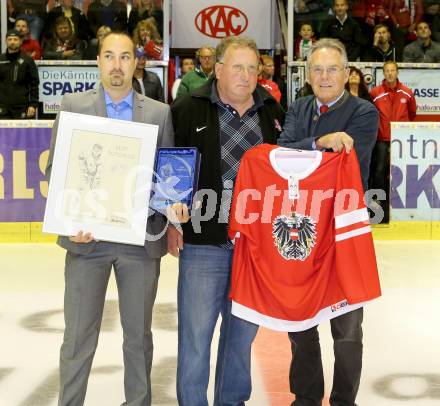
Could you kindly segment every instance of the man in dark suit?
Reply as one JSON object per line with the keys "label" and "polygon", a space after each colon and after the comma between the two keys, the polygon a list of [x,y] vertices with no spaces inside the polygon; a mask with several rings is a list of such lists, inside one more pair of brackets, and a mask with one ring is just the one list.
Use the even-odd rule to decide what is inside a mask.
{"label": "man in dark suit", "polygon": [[[283,131],[277,144],[290,148],[310,150],[316,149],[347,153],[354,148],[358,158],[364,190],[367,186],[372,151],[376,141],[378,126],[378,112],[372,104],[358,97],[353,96],[344,88],[349,76],[347,54],[341,41],[325,38],[315,43],[307,60],[307,78],[315,95],[299,98],[293,102],[287,114]],[[362,366],[362,331],[363,307],[330,320],[335,358],[333,385],[330,397],[330,405],[354,406],[359,386]],[[292,361],[290,371],[290,389],[296,396],[293,406],[321,406],[324,393],[324,381],[318,330],[315,326],[307,330],[289,333],[292,350]]]}
{"label": "man in dark suit", "polygon": [[[95,241],[91,233],[81,231],[74,237],[59,237],[58,244],[67,250],[65,272],[65,296],[64,307],[66,327],[60,357],[60,382],[59,405],[83,405],[85,397],[88,377],[97,345],[108,280],[113,266],[118,288],[120,314],[124,337],[123,347],[125,371],[124,381],[126,401],[123,405],[138,406],[151,405],[151,387],[150,376],[153,348],[151,327],[152,311],[157,289],[161,256],[166,254],[167,247],[165,237],[146,242],[145,247],[116,243]],[[173,145],[173,132],[169,106],[138,94],[132,90],[132,77],[136,66],[135,47],[130,37],[126,34],[110,33],[101,43],[98,59],[101,81],[101,88],[85,92],[67,95],[63,98],[61,110],[66,111],[158,125],[159,129],[157,147],[168,147]],[[146,236],[158,236],[164,234],[165,218],[156,214],[148,218]],[[58,125],[58,118],[54,125],[46,175],[50,178]]]}
{"label": "man in dark suit", "polygon": [[87,18],[90,30],[92,31],[93,36],[96,36],[98,29],[104,25],[109,26],[114,32],[125,32],[127,28],[127,7],[125,3],[118,0],[95,0],[90,5],[87,12]]}

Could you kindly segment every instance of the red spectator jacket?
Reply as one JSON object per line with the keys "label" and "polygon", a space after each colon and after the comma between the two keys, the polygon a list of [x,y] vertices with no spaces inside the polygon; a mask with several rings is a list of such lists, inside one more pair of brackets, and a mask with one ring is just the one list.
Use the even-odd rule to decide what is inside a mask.
{"label": "red spectator jacket", "polygon": [[282,94],[278,86],[275,82],[272,81],[267,79],[262,78],[258,80],[258,83],[263,87],[274,97],[277,102],[280,102]]}
{"label": "red spectator jacket", "polygon": [[405,0],[391,0],[389,5],[389,9],[390,17],[394,26],[398,25],[403,28],[408,28],[411,24],[415,24],[421,21],[424,12],[422,0],[408,0],[408,7]]}
{"label": "red spectator jacket", "polygon": [[152,40],[149,40],[144,47],[144,53],[147,58],[147,59],[152,60],[150,59],[157,60],[161,60],[163,56],[163,45],[157,43]]}
{"label": "red spectator jacket", "polygon": [[416,115],[416,101],[412,91],[407,87],[403,85],[397,80],[396,86],[392,89],[387,85],[385,80],[383,80],[382,84],[372,89],[370,93],[372,100],[379,112],[380,116],[378,135],[378,140],[385,141],[390,141],[391,132],[390,123],[392,121],[398,121],[402,122],[407,121],[413,121]]}
{"label": "red spectator jacket", "polygon": [[[41,58],[41,49],[40,45],[38,41],[30,38],[28,37],[28,38],[24,39],[20,49],[22,53],[23,53],[31,57],[35,60],[40,60]],[[33,51],[34,52],[36,53],[32,56]]]}

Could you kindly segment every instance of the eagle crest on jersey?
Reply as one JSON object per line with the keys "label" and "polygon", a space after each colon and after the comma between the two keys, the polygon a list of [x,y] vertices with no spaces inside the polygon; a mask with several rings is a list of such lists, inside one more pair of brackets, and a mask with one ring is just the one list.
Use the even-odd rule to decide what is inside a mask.
{"label": "eagle crest on jersey", "polygon": [[303,261],[310,255],[311,251],[315,244],[316,238],[316,222],[310,217],[295,213],[292,212],[290,216],[283,215],[277,216],[274,220],[272,225],[274,242],[280,254],[287,260],[299,260]]}

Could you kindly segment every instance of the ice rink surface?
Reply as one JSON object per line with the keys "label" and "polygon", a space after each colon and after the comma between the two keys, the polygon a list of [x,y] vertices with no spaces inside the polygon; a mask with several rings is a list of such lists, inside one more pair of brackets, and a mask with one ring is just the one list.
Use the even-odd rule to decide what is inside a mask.
{"label": "ice rink surface", "polygon": [[[440,241],[377,241],[376,246],[383,296],[365,308],[364,329],[364,364],[360,390],[357,401],[359,406],[440,406]],[[64,251],[53,244],[0,244],[0,297],[0,406],[56,406],[58,382],[58,359],[63,329],[63,275]],[[176,405],[175,380],[177,345],[176,291],[177,279],[177,260],[168,256],[163,261],[154,318],[154,334],[155,346],[153,372],[153,405]],[[86,399],[86,406],[119,406],[123,401],[122,334],[119,321],[116,287],[112,277],[107,294],[107,300],[98,349],[96,353]],[[288,370],[290,359],[290,348],[286,334],[260,329],[253,350],[253,394],[248,406],[288,406],[293,398],[288,389]],[[320,326],[327,394],[331,385],[333,358],[329,324]],[[213,344],[213,352],[217,344],[216,337]],[[211,386],[209,398],[213,399]],[[213,354],[211,365],[216,360]]]}

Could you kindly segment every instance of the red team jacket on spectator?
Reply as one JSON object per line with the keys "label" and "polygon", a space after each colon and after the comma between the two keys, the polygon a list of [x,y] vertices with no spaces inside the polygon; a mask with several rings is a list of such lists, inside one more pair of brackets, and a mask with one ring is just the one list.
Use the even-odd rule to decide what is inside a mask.
{"label": "red team jacket on spectator", "polygon": [[[35,60],[40,60],[41,58],[41,48],[39,42],[29,37],[27,37],[27,38],[23,40],[20,50],[27,55],[31,57]],[[34,52],[36,53],[32,56],[33,51]]]}
{"label": "red team jacket on spectator", "polygon": [[374,250],[367,210],[363,201],[363,191],[357,158],[354,149],[348,154],[286,149],[267,144],[262,144],[246,152],[242,158],[234,189],[234,196],[231,210],[229,236],[235,240],[231,285],[232,313],[238,317],[280,331],[304,331],[324,321],[341,315],[361,307],[381,294]]}
{"label": "red team jacket on spectator", "polygon": [[157,43],[152,40],[149,40],[144,47],[144,52],[147,59],[160,60],[162,59],[163,55],[163,45]]}
{"label": "red team jacket on spectator", "polygon": [[370,93],[372,100],[379,112],[380,116],[378,135],[378,140],[385,141],[390,141],[391,135],[390,121],[396,121],[402,122],[409,121],[413,121],[416,115],[417,108],[415,98],[412,91],[398,80],[396,86],[392,89],[387,85],[385,80],[383,80],[382,84],[372,89]]}
{"label": "red team jacket on spectator", "polygon": [[282,94],[277,84],[274,82],[268,79],[267,79],[262,78],[258,80],[258,83],[263,87],[274,97],[277,102],[280,102]]}
{"label": "red team jacket on spectator", "polygon": [[389,7],[389,11],[390,17],[394,26],[399,26],[403,28],[408,28],[412,23],[416,24],[421,21],[424,13],[422,0],[390,0]]}

